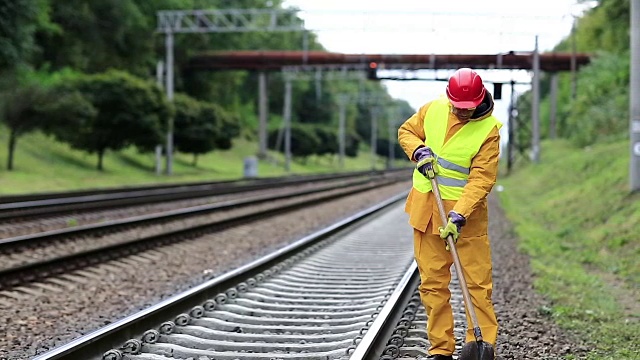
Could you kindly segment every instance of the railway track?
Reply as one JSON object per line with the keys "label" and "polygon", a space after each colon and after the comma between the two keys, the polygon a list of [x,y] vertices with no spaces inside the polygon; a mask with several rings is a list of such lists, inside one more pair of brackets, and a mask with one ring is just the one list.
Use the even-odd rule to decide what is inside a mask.
{"label": "railway track", "polygon": [[[256,359],[336,359],[340,360],[413,358],[426,355],[426,317],[417,292],[419,278],[413,258],[411,229],[407,228],[402,207],[398,205],[401,195],[308,236],[284,248],[144,310],[35,358],[34,360],[74,359],[131,360],[206,359],[227,360]],[[461,307],[462,297],[454,275],[452,298],[457,337],[462,338],[466,319]]]}
{"label": "railway track", "polygon": [[48,193],[28,195],[10,195],[0,197],[0,220],[7,221],[19,221],[37,216],[75,213],[92,209],[103,209],[144,204],[160,203],[164,202],[232,194],[258,190],[264,190],[332,180],[363,178],[370,178],[387,174],[404,173],[406,169],[383,171],[364,171],[335,174],[327,174],[270,178],[212,182],[160,185],[141,187],[121,188],[81,191],[62,193]]}
{"label": "railway track", "polygon": [[[200,263],[178,277],[178,281],[168,287],[174,290],[159,296],[144,291],[158,286],[144,284],[147,280],[176,279],[174,269],[178,263],[158,254],[158,261],[145,264],[132,262],[152,258],[143,254],[130,256],[60,278],[68,283],[62,292],[29,296],[26,292],[4,304],[16,306],[23,300],[24,306],[15,311],[8,310],[5,342],[7,359],[97,359],[210,360],[236,352],[231,347],[237,342],[256,343],[249,346],[253,353],[242,350],[238,359],[314,359],[413,359],[427,354],[426,317],[417,293],[417,273],[409,267],[387,291],[383,299],[364,309],[312,305],[308,300],[319,300],[313,290],[328,291],[321,299],[331,299],[332,294],[354,295],[354,301],[345,301],[349,306],[359,300],[356,286],[350,289],[345,282],[322,284],[320,265],[339,271],[340,279],[352,278],[348,285],[370,286],[350,273],[356,266],[376,258],[374,237],[392,232],[392,226],[382,221],[394,211],[402,215],[391,224],[407,224],[400,204],[390,204],[387,209],[377,210],[372,221],[361,219],[351,228],[343,222],[317,233],[322,235],[316,240],[307,237],[270,255],[226,273],[239,265],[226,266],[210,274],[222,274],[211,280],[206,271],[216,267],[216,258],[232,253],[220,252],[219,245],[253,233],[252,225],[246,224],[205,239],[197,239],[198,243],[218,242],[205,251],[199,246],[194,246]],[[548,319],[531,309],[537,308],[525,300],[508,303],[517,295],[504,290],[496,293],[498,317],[503,327],[503,335],[498,340],[499,359],[558,359],[568,354],[584,354],[588,349],[547,323]],[[266,325],[274,342],[268,344],[259,338],[265,334],[244,331],[242,327],[258,326],[257,322],[284,316],[286,320],[299,319],[299,325],[322,314],[322,320],[337,318],[361,321],[363,309],[373,312],[346,348],[345,342],[335,341],[336,347],[316,350],[340,354],[314,357],[314,349],[301,349],[301,344],[318,344],[296,332],[278,333],[271,331],[282,322],[278,320]],[[362,260],[347,251],[333,251],[341,261],[321,259],[317,256],[350,235],[367,229],[357,247],[372,254]],[[497,241],[498,265],[495,280],[505,290],[511,275],[522,267],[522,259],[510,265],[498,260],[521,256],[511,251],[503,252],[504,241]],[[451,284],[456,338],[462,340],[466,323],[457,282]],[[287,286],[284,295],[298,294],[287,302],[285,296],[269,296],[277,302],[251,300],[250,296],[265,295],[263,289]],[[132,316],[122,318],[149,305],[146,301],[134,308],[119,305],[138,294],[160,302]],[[175,260],[193,262],[186,243],[165,247]],[[540,322],[532,332],[548,337],[552,331],[555,342],[536,342],[521,334],[523,326],[528,329]],[[93,299],[90,289],[106,289],[95,300],[71,301],[73,294]],[[340,325],[329,325],[326,338],[339,338]],[[29,307],[45,327],[38,331],[36,316],[21,320]],[[289,214],[282,214],[278,223],[278,228],[286,228]],[[492,229],[494,238],[505,236],[494,223]],[[379,281],[379,288],[385,288],[382,277],[368,276]],[[518,287],[518,292],[527,293],[531,289],[525,285]],[[390,234],[387,238],[411,238],[407,235]],[[233,329],[216,327],[232,322],[236,325]],[[306,263],[313,271],[305,273],[300,268]],[[376,301],[375,291],[363,291]],[[46,325],[58,320],[68,325]],[[322,328],[321,324],[310,322],[312,328]],[[178,289],[186,292],[169,298]],[[157,277],[153,275],[156,271],[169,273]],[[269,226],[270,220],[262,220],[262,227]],[[260,251],[258,256],[244,259],[256,259],[267,252]],[[21,330],[22,324],[29,324],[29,330]],[[92,322],[87,328],[77,325]],[[407,244],[395,242],[400,249]],[[123,273],[114,277],[112,271]],[[76,279],[83,284],[72,285]],[[529,305],[518,307],[520,301]],[[211,264],[207,254],[213,255]],[[101,328],[105,322],[112,324]],[[69,301],[63,293],[69,293]]]}
{"label": "railway track", "polygon": [[[108,207],[104,209],[99,208],[86,210],[79,210],[72,212],[64,211],[57,213],[51,213],[23,218],[15,218],[10,221],[0,222],[0,240],[38,233],[59,230],[63,231],[99,223],[103,224],[107,222],[140,216],[171,212],[180,209],[201,207],[206,209],[206,206],[245,199],[257,199],[257,201],[266,196],[284,195],[331,186],[339,186],[348,184],[363,183],[373,178],[359,176],[350,178],[338,179],[330,179],[322,181],[302,182],[294,185],[290,184],[277,187],[268,187],[264,189],[254,190],[194,198],[136,205],[128,205],[121,207]],[[379,177],[389,179],[396,178],[400,174],[387,174]]]}
{"label": "railway track", "polygon": [[[426,325],[417,294],[418,275],[412,256],[411,234],[399,208],[392,210],[385,209],[405,197],[402,195],[310,236],[253,263],[165,301],[143,312],[124,319],[107,328],[81,338],[35,359],[93,359],[116,360],[209,359],[393,359],[409,355],[424,354],[426,334],[414,328]],[[16,257],[16,253],[32,253],[40,244],[65,243],[76,237],[91,239],[95,234],[111,234],[117,236],[128,230],[138,231],[145,223],[163,222],[175,218],[181,221],[210,212],[222,212],[263,203],[273,206],[217,221],[186,225],[179,230],[102,246],[50,257],[0,269],[0,279],[5,290],[45,278],[136,254],[143,256],[145,251],[207,232],[264,217],[264,213],[274,214],[390,184],[397,180],[407,181],[403,174],[397,178],[381,178],[376,181],[357,179],[330,185],[322,185],[284,195],[264,195],[178,210],[5,239],[0,240],[0,252]],[[366,216],[382,220],[374,222]],[[174,314],[166,318],[170,308]]]}
{"label": "railway track", "polygon": [[318,185],[313,188],[285,194],[265,195],[171,211],[163,213],[147,215],[66,229],[33,234],[0,240],[0,290],[5,290],[55,275],[61,274],[114,259],[148,250],[241,223],[251,221],[309,205],[315,203],[323,202],[390,184],[403,179],[362,180],[358,179],[327,186]]}
{"label": "railway track", "polygon": [[[377,316],[384,313],[389,325],[393,323],[390,308],[401,308],[402,295],[415,293],[417,275],[412,255],[412,235],[398,201],[404,198],[403,194],[302,239],[280,250],[232,272],[228,273],[69,344],[35,359],[163,359],[167,358],[252,359],[345,359],[357,351],[358,346],[367,342],[368,329],[382,329]],[[384,340],[376,338],[367,346],[372,347]],[[133,333],[140,335],[131,339]]]}
{"label": "railway track", "polygon": [[[413,258],[412,235],[399,202],[405,195],[400,195],[304,238],[282,249],[167,300],[38,357],[33,360],[73,359],[132,360],[198,359],[230,360],[235,359],[393,359],[426,355],[426,319],[417,292],[419,278]],[[464,332],[465,318],[462,311],[455,316],[457,336]],[[454,290],[452,300],[454,310],[461,301],[461,292]]]}
{"label": "railway track", "polygon": [[78,211],[72,213],[64,212],[47,214],[8,221],[0,222],[0,240],[38,233],[43,233],[58,230],[67,230],[80,227],[140,216],[171,212],[180,209],[200,207],[245,199],[254,199],[266,196],[287,195],[294,192],[316,189],[320,187],[367,181],[364,177],[352,178],[301,183],[248,191],[186,199],[144,204],[128,205],[121,207],[109,207],[105,209],[100,208]]}

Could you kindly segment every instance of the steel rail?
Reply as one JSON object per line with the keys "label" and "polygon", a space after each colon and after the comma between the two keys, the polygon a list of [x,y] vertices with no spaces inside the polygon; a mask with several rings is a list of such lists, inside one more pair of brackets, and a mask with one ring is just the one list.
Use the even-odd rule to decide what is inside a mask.
{"label": "steel rail", "polygon": [[414,261],[401,280],[368,330],[356,348],[350,356],[349,360],[378,360],[383,356],[387,345],[387,341],[394,333],[395,328],[398,322],[402,317],[406,305],[410,300],[420,282],[417,265]]}

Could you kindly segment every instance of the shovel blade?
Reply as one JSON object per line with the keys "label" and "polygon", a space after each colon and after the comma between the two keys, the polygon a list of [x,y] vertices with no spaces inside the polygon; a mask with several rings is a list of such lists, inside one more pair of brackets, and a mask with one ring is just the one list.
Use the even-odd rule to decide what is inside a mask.
{"label": "shovel blade", "polygon": [[472,341],[467,343],[466,343],[462,349],[461,354],[459,360],[495,360],[495,355],[493,346],[489,343],[482,341]]}

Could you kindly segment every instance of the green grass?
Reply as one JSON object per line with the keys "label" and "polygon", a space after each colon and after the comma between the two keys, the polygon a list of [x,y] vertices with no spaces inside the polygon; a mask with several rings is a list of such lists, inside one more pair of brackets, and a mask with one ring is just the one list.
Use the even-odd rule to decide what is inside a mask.
{"label": "green grass", "polygon": [[561,326],[576,332],[593,343],[596,349],[589,359],[640,359],[640,312],[639,284],[640,277],[640,193],[631,194],[628,186],[629,148],[627,141],[596,146],[584,149],[577,149],[562,141],[543,143],[541,160],[539,164],[525,164],[497,182],[505,188],[500,194],[503,205],[521,240],[521,249],[532,256],[532,267],[537,276],[535,287],[553,301],[553,315]]}
{"label": "green grass", "polygon": [[[198,158],[197,166],[192,165],[193,155],[179,153],[175,155],[173,165],[173,176],[155,175],[155,154],[140,154],[134,148],[116,152],[109,152],[105,155],[103,172],[96,170],[98,156],[71,149],[67,144],[59,143],[40,133],[29,133],[19,139],[14,160],[14,171],[6,171],[8,134],[5,127],[0,126],[0,194],[16,194],[136,185],[160,183],[169,183],[199,181],[211,181],[243,178],[243,158],[257,154],[258,147],[256,143],[241,139],[234,140],[234,148],[224,151],[215,151]],[[290,174],[302,174],[340,171],[336,157],[310,157],[306,162],[292,161]],[[283,176],[288,174],[284,169],[284,155],[270,151],[270,160],[259,161],[258,176],[262,177]],[[367,149],[363,147],[357,158],[345,158],[345,172],[371,169],[371,159]],[[383,158],[378,157],[376,168],[383,169],[385,165]],[[398,166],[409,166],[409,161],[397,161]]]}

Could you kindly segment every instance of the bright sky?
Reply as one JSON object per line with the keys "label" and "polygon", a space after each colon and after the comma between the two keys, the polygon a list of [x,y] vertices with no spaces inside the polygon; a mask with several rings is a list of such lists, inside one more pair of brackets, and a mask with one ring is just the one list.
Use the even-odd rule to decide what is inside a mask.
{"label": "bright sky", "polygon": [[[301,9],[299,15],[305,22],[305,27],[314,31],[320,42],[328,51],[347,53],[422,54],[494,54],[512,51],[534,51],[536,34],[540,51],[549,50],[570,33],[573,15],[579,15],[583,7],[576,4],[577,0],[542,0],[528,1],[506,0],[447,0],[443,1],[409,0],[379,1],[369,0],[285,0],[284,5]],[[422,81],[383,81],[392,97],[406,100],[416,109],[426,102],[444,92],[446,82]],[[485,81],[530,81],[530,73],[523,71],[478,71]],[[503,86],[503,100],[496,101],[495,115],[506,123],[510,86]],[[450,71],[440,70],[435,74],[431,71],[425,72],[426,76],[448,78]],[[529,85],[515,85],[517,93],[528,89]],[[487,88],[492,92],[492,86],[488,84]]]}

